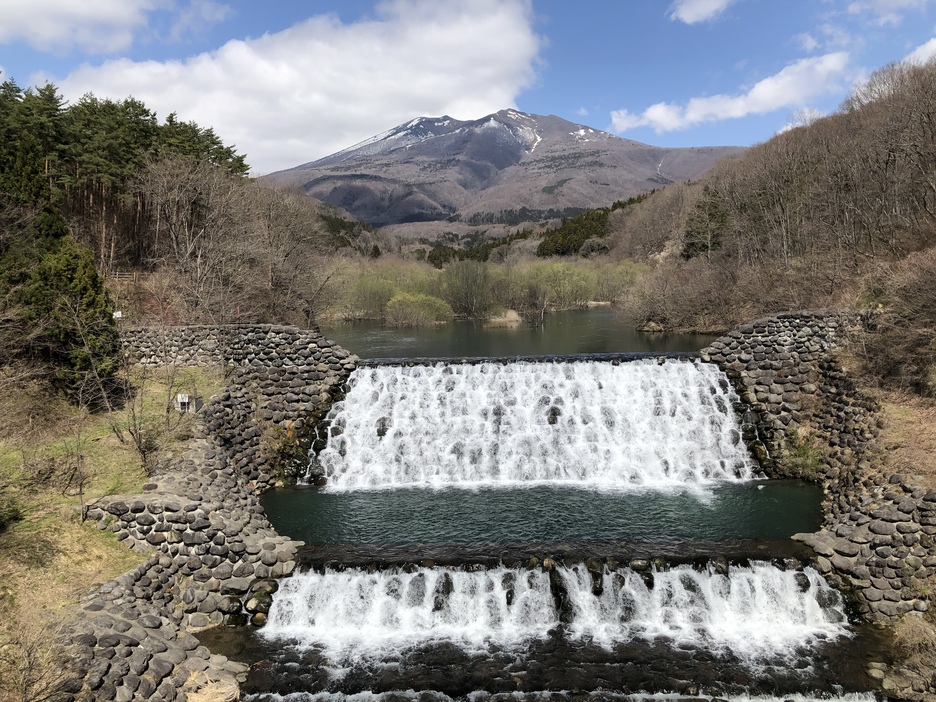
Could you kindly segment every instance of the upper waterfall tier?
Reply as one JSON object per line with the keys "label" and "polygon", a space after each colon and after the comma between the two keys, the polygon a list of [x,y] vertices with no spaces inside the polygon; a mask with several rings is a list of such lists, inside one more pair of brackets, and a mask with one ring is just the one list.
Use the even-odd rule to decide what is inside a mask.
{"label": "upper waterfall tier", "polygon": [[360,368],[352,375],[350,392],[332,411],[329,444],[318,457],[332,490],[392,488],[403,486],[464,486],[564,484],[603,489],[697,486],[716,481],[737,481],[753,478],[752,464],[741,438],[741,427],[732,407],[734,396],[724,375],[714,366],[694,362],[650,360],[616,365],[596,362],[453,365]]}

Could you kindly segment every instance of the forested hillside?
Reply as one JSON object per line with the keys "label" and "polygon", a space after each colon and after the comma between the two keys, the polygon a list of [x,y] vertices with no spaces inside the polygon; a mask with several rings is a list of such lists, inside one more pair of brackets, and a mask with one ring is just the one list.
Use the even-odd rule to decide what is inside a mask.
{"label": "forested hillside", "polygon": [[651,262],[655,268],[632,289],[627,305],[639,321],[676,329],[721,330],[772,311],[846,305],[871,312],[878,333],[863,339],[863,353],[880,374],[928,392],[936,391],[936,127],[936,62],[921,66],[902,63],[882,67],[856,89],[836,114],[790,129],[736,157],[723,160],[698,182],[670,186],[612,219],[608,237],[611,257]]}
{"label": "forested hillside", "polygon": [[[247,178],[247,161],[210,129],[169,116],[162,122],[137,99],[104,100],[88,95],[68,106],[53,85],[23,91],[10,79],[0,85],[0,344],[5,379],[38,373],[52,374],[56,384],[72,392],[91,375],[112,375],[118,346],[114,318],[115,305],[136,323],[285,322],[309,325],[329,272],[320,255],[341,245],[369,246],[366,229],[302,194],[262,186]],[[126,281],[105,292],[106,279]],[[19,375],[11,370],[17,359],[23,362]]]}

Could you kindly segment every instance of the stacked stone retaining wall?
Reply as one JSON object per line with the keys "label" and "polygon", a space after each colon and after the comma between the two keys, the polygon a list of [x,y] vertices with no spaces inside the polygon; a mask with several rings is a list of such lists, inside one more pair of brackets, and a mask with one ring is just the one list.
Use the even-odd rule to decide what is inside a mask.
{"label": "stacked stone retaining wall", "polygon": [[857,610],[868,619],[893,622],[901,615],[929,610],[930,592],[936,571],[936,492],[928,491],[911,476],[887,475],[876,441],[881,426],[875,401],[859,390],[836,359],[835,351],[845,340],[848,330],[861,323],[857,315],[830,311],[779,314],[745,324],[702,351],[702,359],[719,365],[733,382],[752,430],[746,437],[767,475],[798,477],[820,482],[826,489],[824,528],[820,532],[795,536],[816,550],[816,567],[835,584],[855,594]]}
{"label": "stacked stone retaining wall", "polygon": [[134,360],[144,365],[233,365],[227,385],[205,405],[197,421],[199,435],[189,441],[182,456],[146,483],[141,494],[107,496],[90,505],[87,516],[133,550],[149,554],[148,560],[131,572],[101,586],[82,600],[79,615],[66,631],[76,676],[65,697],[84,700],[185,700],[187,684],[195,674],[206,680],[233,681],[246,672],[243,666],[209,652],[190,634],[225,622],[262,624],[278,579],[294,571],[299,543],[278,535],[267,520],[258,498],[292,459],[301,461],[315,434],[315,427],[355,366],[356,358],[316,332],[281,326],[237,327],[194,327],[124,330],[124,346]]}

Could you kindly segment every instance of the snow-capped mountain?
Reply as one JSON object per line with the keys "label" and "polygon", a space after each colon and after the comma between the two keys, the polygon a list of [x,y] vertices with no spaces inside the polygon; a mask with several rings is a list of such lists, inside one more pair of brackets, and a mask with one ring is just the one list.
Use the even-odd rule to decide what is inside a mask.
{"label": "snow-capped mountain", "polygon": [[266,176],[271,180],[301,185],[308,194],[347,210],[361,220],[378,226],[418,221],[496,217],[499,213],[526,208],[534,213],[603,206],[674,181],[697,178],[719,158],[742,150],[737,147],[712,147],[668,149],[646,145],[553,116],[540,116],[504,109],[478,120],[464,121],[447,117],[420,117],[322,159]]}

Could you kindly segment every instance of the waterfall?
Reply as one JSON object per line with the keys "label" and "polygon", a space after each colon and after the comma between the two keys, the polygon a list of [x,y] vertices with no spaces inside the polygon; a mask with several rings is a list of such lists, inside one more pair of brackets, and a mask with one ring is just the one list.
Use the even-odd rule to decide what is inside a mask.
{"label": "waterfall", "polygon": [[715,366],[695,362],[646,360],[616,365],[592,361],[573,363],[482,363],[405,367],[390,365],[355,370],[347,397],[331,409],[329,442],[318,458],[331,490],[377,489],[410,486],[491,486],[563,484],[602,489],[679,487],[750,479],[754,474],[731,403],[736,399],[724,375]]}
{"label": "waterfall", "polygon": [[473,650],[488,644],[510,644],[544,636],[558,621],[552,601],[548,574],[541,571],[517,571],[504,568],[471,572],[424,568],[410,574],[399,570],[368,572],[356,570],[299,573],[284,581],[276,594],[263,634],[268,637],[293,639],[306,646],[320,645],[334,656],[352,656],[442,640],[455,642]]}
{"label": "waterfall", "polygon": [[[371,572],[356,570],[299,573],[284,581],[274,600],[263,635],[269,638],[291,640],[308,647],[320,647],[334,660],[380,657],[403,648],[446,640],[469,650],[516,645],[560,631],[563,637],[608,648],[631,640],[662,641],[676,648],[692,648],[733,655],[752,664],[784,660],[786,656],[823,640],[848,634],[841,599],[814,570],[786,571],[762,562],[746,567],[733,567],[725,574],[683,566],[649,573],[654,585],[649,586],[642,575],[627,568],[607,570],[600,576],[601,587],[596,587],[595,576],[583,567],[558,567],[553,577],[541,570],[515,570],[502,567],[489,570],[468,571],[422,568],[407,573],[399,569]],[[561,617],[556,603],[566,601]]]}
{"label": "waterfall", "polygon": [[637,638],[648,640],[665,639],[676,645],[719,652],[729,651],[746,660],[777,658],[824,637],[833,638],[844,633],[846,620],[841,599],[813,569],[792,573],[761,563],[745,568],[731,568],[727,574],[718,574],[712,570],[700,571],[684,566],[652,573],[652,588],[639,574],[632,571],[605,571],[601,578],[601,595],[593,596],[593,575],[583,568],[561,571],[574,611],[570,634],[575,638],[588,638],[606,647]]}

